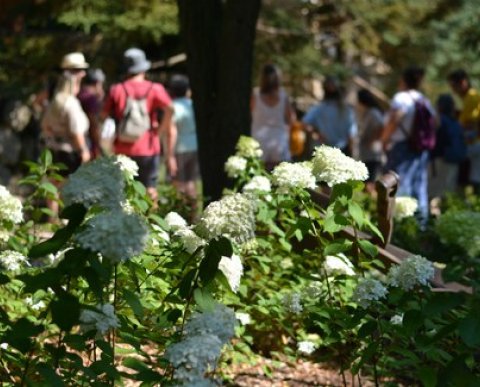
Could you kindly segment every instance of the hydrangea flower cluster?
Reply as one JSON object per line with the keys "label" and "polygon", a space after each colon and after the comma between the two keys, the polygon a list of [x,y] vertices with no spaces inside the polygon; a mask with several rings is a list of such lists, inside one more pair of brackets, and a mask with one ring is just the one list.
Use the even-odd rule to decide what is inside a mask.
{"label": "hydrangea flower cluster", "polygon": [[270,180],[266,177],[257,175],[252,178],[243,188],[243,192],[246,193],[267,193],[271,192],[271,185]]}
{"label": "hydrangea flower cluster", "polygon": [[334,256],[332,255],[326,256],[324,267],[326,272],[328,276],[345,275],[351,276],[355,275],[355,273],[353,265],[347,257],[342,253],[340,253]]}
{"label": "hydrangea flower cluster", "polygon": [[128,179],[134,179],[135,176],[138,176],[138,172],[139,168],[137,163],[133,160],[127,156],[123,155],[117,155],[116,158],[115,164],[117,164]]}
{"label": "hydrangea flower cluster", "polygon": [[111,329],[119,327],[119,321],[115,314],[114,306],[110,304],[101,304],[96,306],[96,310],[85,309],[81,311],[80,317],[81,327],[82,331],[87,332],[94,330],[99,334],[103,335]]}
{"label": "hydrangea flower cluster", "polygon": [[423,257],[418,255],[414,255],[409,257],[398,265],[395,265],[390,268],[388,275],[388,281],[391,286],[400,287],[405,290],[410,290],[418,285],[427,285],[430,280],[434,277],[434,264]]}
{"label": "hydrangea flower cluster", "polygon": [[394,215],[395,219],[399,220],[408,217],[412,217],[418,209],[418,203],[417,199],[411,197],[405,196],[400,196],[395,198],[395,210]]}
{"label": "hydrangea flower cluster", "polygon": [[236,193],[222,198],[218,201],[210,203],[205,209],[196,229],[201,237],[210,240],[222,236],[224,236],[239,244],[243,243],[253,238],[256,226],[255,217],[255,213],[256,207],[255,202],[244,194]]}
{"label": "hydrangea flower cluster", "polygon": [[236,312],[235,315],[236,319],[240,322],[241,325],[247,325],[251,323],[251,316],[247,313],[240,312]]}
{"label": "hydrangea flower cluster", "polygon": [[297,348],[298,352],[308,355],[312,354],[316,349],[316,344],[310,341],[301,341],[297,343]]}
{"label": "hydrangea flower cluster", "polygon": [[124,176],[120,167],[113,158],[100,158],[82,165],[78,170],[71,174],[61,190],[63,199],[66,206],[76,203],[83,204],[87,209],[94,205],[99,205],[105,208],[118,209],[125,200],[124,190],[125,184]]}
{"label": "hydrangea flower cluster", "polygon": [[13,272],[19,271],[24,265],[29,265],[27,257],[20,253],[16,251],[10,250],[5,250],[0,253],[0,264],[5,270]]}
{"label": "hydrangea flower cluster", "polygon": [[391,317],[390,322],[393,325],[402,325],[403,323],[403,314],[399,314],[401,315],[395,315]]}
{"label": "hydrangea flower cluster", "polygon": [[234,254],[230,257],[222,257],[219,263],[218,269],[224,274],[227,280],[232,291],[235,293],[238,291],[240,285],[240,281],[243,274],[243,265],[241,260],[239,256]]}
{"label": "hydrangea flower cluster", "polygon": [[263,152],[258,141],[251,137],[245,136],[240,136],[236,146],[237,155],[242,157],[249,158],[259,158],[263,156]]}
{"label": "hydrangea flower cluster", "polygon": [[127,260],[141,253],[145,246],[148,236],[148,230],[143,220],[138,216],[134,214],[127,214],[120,211],[113,211],[102,213],[90,219],[86,224],[86,228],[77,234],[76,238],[80,246],[85,249],[98,252],[104,257],[115,263]]}
{"label": "hydrangea flower cluster", "polygon": [[20,199],[12,195],[5,186],[0,185],[0,221],[15,224],[22,222],[23,218],[23,207]]}
{"label": "hydrangea flower cluster", "polygon": [[448,212],[439,217],[436,223],[435,228],[440,238],[443,243],[453,245],[461,248],[472,258],[480,256],[480,212],[464,211],[459,211],[457,212]]}
{"label": "hydrangea flower cluster", "polygon": [[298,293],[292,292],[294,293],[291,293],[285,294],[282,300],[283,305],[292,313],[296,314],[300,314],[303,310],[303,307],[301,303],[301,295]]}
{"label": "hydrangea flower cluster", "polygon": [[185,338],[180,342],[174,344],[167,348],[165,356],[175,368],[175,379],[183,385],[209,385],[208,379],[204,377],[207,371],[213,369],[220,355],[222,347],[226,343],[233,337],[236,324],[235,315],[232,310],[221,305],[216,305],[215,309],[211,312],[195,313],[185,326]]}
{"label": "hydrangea flower cluster", "polygon": [[247,160],[243,157],[235,155],[233,155],[228,158],[224,166],[225,172],[226,172],[228,177],[233,178],[237,178],[246,170],[247,166]]}
{"label": "hydrangea flower cluster", "polygon": [[174,236],[180,239],[185,249],[188,253],[192,254],[200,248],[206,245],[208,243],[196,234],[190,227],[186,227],[177,230],[174,234]]}
{"label": "hydrangea flower cluster", "polygon": [[378,280],[371,278],[362,278],[358,283],[355,289],[353,294],[352,299],[362,307],[366,308],[370,305],[372,301],[376,301],[380,299],[385,297],[387,293],[387,288]]}
{"label": "hydrangea flower cluster", "polygon": [[166,215],[165,220],[167,224],[172,231],[176,231],[183,228],[188,227],[188,225],[185,219],[180,215],[176,212],[170,212]]}
{"label": "hydrangea flower cluster", "polygon": [[309,163],[293,163],[283,162],[276,166],[272,172],[272,183],[278,187],[278,193],[289,193],[296,188],[305,189],[311,189],[315,188],[315,178],[312,173]]}
{"label": "hydrangea flower cluster", "polygon": [[328,186],[332,187],[337,184],[344,183],[351,180],[365,181],[368,177],[368,171],[364,163],[356,160],[343,154],[341,150],[337,148],[324,145],[321,145],[315,149],[313,160],[313,175],[316,177],[317,181],[325,182]]}

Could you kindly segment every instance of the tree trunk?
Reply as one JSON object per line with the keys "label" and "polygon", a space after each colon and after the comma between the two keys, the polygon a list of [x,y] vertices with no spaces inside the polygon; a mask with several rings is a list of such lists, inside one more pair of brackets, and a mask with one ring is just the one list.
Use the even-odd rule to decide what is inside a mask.
{"label": "tree trunk", "polygon": [[218,199],[221,195],[222,191],[229,183],[224,171],[224,164],[229,155],[233,155],[236,142],[241,134],[250,134],[250,109],[251,79],[255,28],[260,6],[260,0],[178,0],[181,29],[187,51],[187,68],[189,74],[196,118],[200,165],[203,182],[203,194],[207,202]]}

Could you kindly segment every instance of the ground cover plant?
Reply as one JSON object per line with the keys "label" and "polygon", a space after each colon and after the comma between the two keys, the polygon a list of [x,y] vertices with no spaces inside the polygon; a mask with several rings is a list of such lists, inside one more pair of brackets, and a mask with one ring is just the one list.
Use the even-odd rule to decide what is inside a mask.
{"label": "ground cover plant", "polygon": [[[478,385],[479,370],[476,359],[480,342],[480,321],[475,312],[478,303],[478,275],[473,251],[464,262],[464,270],[449,270],[450,276],[472,288],[471,292],[451,293],[437,292],[429,285],[434,273],[434,262],[415,254],[400,265],[388,268],[379,259],[375,245],[359,236],[359,230],[382,237],[358,199],[368,173],[364,165],[329,147],[318,147],[310,162],[280,164],[270,173],[262,167],[258,142],[242,136],[224,168],[235,183],[220,200],[210,203],[192,225],[175,211],[161,217],[145,194],[143,186],[133,180],[137,166],[126,157],[101,158],[83,166],[60,188],[63,205],[60,224],[52,237],[46,240],[33,232],[43,210],[25,201],[23,205],[6,191],[0,191],[3,245],[0,257],[0,378],[5,384],[36,385],[107,385],[132,379],[146,385],[208,386],[222,384],[222,368],[234,361],[254,357],[255,353],[294,360],[302,356],[317,362],[331,362],[344,374],[367,375],[375,384]],[[36,187],[30,199],[46,194],[53,200],[57,191],[43,176],[57,174],[47,154],[38,165],[31,165],[31,175],[24,181]],[[329,207],[323,209],[312,201],[309,190],[328,186],[331,191]],[[452,230],[447,221],[438,230]],[[351,238],[347,238],[344,229],[350,230]]]}

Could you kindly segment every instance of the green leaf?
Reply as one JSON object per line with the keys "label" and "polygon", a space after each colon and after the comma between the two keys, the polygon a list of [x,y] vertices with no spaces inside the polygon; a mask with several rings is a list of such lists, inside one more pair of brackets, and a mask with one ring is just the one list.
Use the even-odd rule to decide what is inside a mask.
{"label": "green leaf", "polygon": [[61,329],[65,331],[69,331],[74,325],[78,324],[80,315],[80,305],[78,299],[74,296],[65,292],[63,292],[58,295],[58,299],[51,302],[50,306],[52,315],[52,319],[55,324]]}
{"label": "green leaf", "polygon": [[346,240],[342,240],[341,242],[337,242],[328,244],[325,248],[324,250],[324,254],[325,256],[330,255],[335,255],[346,251],[350,249],[353,243],[352,241]]}
{"label": "green leaf", "polygon": [[348,183],[340,183],[342,184],[338,184],[333,187],[332,192],[330,196],[330,203],[332,203],[341,197],[345,197],[349,200],[351,198],[353,194],[353,190],[351,185]]}
{"label": "green leaf", "polygon": [[348,211],[356,223],[359,227],[362,227],[365,221],[365,217],[364,213],[362,209],[357,203],[353,202],[349,202],[348,207]]}
{"label": "green leaf", "polygon": [[143,315],[144,311],[143,312],[143,307],[138,296],[134,293],[130,291],[127,289],[123,289],[123,295],[126,301],[132,309],[135,315],[140,319]]}
{"label": "green leaf", "polygon": [[194,292],[194,298],[197,304],[201,311],[206,312],[210,312],[214,310],[216,303],[215,299],[212,296],[208,290],[204,289],[197,288]]}
{"label": "green leaf", "polygon": [[25,318],[21,318],[12,324],[11,328],[8,332],[4,337],[4,340],[15,348],[24,353],[27,353],[30,349],[32,345],[30,338],[36,336],[41,333],[45,329],[40,325],[36,325],[30,321]]}
{"label": "green leaf", "polygon": [[464,319],[460,322],[459,327],[459,332],[460,336],[465,343],[466,344],[471,347],[476,347],[480,345],[480,316],[474,314],[470,314]]}
{"label": "green leaf", "polygon": [[437,371],[434,369],[430,367],[423,367],[418,371],[419,377],[424,387],[433,387],[437,386]]}
{"label": "green leaf", "polygon": [[411,309],[404,313],[403,321],[402,324],[405,329],[409,334],[413,334],[419,327],[423,325],[424,321],[422,314],[419,310]]}
{"label": "green leaf", "polygon": [[10,282],[10,281],[9,277],[1,273],[0,274],[0,285],[3,285],[9,282]]}
{"label": "green leaf", "polygon": [[233,254],[233,249],[230,241],[224,237],[220,238],[211,240],[206,250],[205,256],[200,265],[199,270],[199,276],[202,281],[206,284],[212,281],[215,277],[216,273],[218,269],[218,265],[223,255],[229,257]]}
{"label": "green leaf", "polygon": [[192,283],[196,274],[197,269],[191,269],[182,279],[179,285],[178,286],[178,294],[184,299],[188,298],[189,295],[193,284]]}
{"label": "green leaf", "polygon": [[378,252],[378,250],[376,246],[369,241],[367,240],[360,239],[359,241],[358,239],[358,243],[362,251],[363,251],[368,255],[371,257],[373,257],[377,256]]}
{"label": "green leaf", "polygon": [[57,387],[61,387],[65,385],[62,380],[60,376],[56,374],[54,370],[51,365],[47,365],[46,363],[40,363],[36,365],[36,369],[47,383],[48,386]]}

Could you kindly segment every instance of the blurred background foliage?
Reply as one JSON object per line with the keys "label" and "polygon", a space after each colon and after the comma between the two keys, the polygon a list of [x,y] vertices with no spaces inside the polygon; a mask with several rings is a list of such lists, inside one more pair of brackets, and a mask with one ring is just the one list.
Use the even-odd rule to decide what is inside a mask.
{"label": "blurred background foliage", "polygon": [[[389,94],[395,89],[399,72],[408,64],[426,65],[428,71],[427,91],[436,92],[446,88],[445,77],[448,71],[459,66],[465,67],[474,79],[480,75],[480,24],[480,10],[476,0],[426,0],[264,0],[257,27],[255,75],[264,62],[276,62],[283,71],[294,96],[300,96],[311,92],[305,81],[331,72],[343,77],[359,75]],[[124,49],[133,45],[143,48],[153,61],[160,61],[183,52],[182,42],[179,36],[178,13],[176,0],[2,0],[0,7],[0,98],[22,96],[43,86],[65,53],[74,50],[83,51],[92,65],[104,68],[112,81],[120,75],[119,62]]]}

